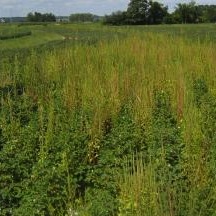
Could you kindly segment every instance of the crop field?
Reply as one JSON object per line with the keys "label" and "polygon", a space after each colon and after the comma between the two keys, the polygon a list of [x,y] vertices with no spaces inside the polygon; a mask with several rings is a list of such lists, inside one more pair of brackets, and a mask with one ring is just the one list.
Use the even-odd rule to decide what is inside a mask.
{"label": "crop field", "polygon": [[[103,26],[99,24],[47,24],[45,25],[0,25],[0,38],[2,34],[11,36],[0,41],[0,216],[58,215],[63,216],[140,216],[216,216],[216,43],[216,24],[194,25],[125,26],[121,27]],[[24,33],[19,37],[12,37],[19,33]],[[28,31],[32,34],[25,35]]]}

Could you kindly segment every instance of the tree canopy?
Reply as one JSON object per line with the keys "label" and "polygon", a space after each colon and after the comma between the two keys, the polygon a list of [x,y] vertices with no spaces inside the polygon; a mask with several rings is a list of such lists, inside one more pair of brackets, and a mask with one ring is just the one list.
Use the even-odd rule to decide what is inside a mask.
{"label": "tree canopy", "polygon": [[128,6],[127,13],[129,19],[131,23],[138,24],[146,24],[148,19],[148,14],[150,5],[148,0],[131,0]]}
{"label": "tree canopy", "polygon": [[44,13],[44,14],[37,12],[33,12],[35,13],[29,12],[31,13],[28,13],[27,17],[27,21],[32,22],[55,22],[56,20],[56,18],[54,14],[50,13]]}
{"label": "tree canopy", "polygon": [[150,0],[130,0],[128,7],[126,11],[122,11],[114,12],[109,16],[105,16],[104,23],[107,24],[117,25],[126,24],[132,24],[136,25],[145,24],[160,24],[164,23],[166,24],[185,23],[183,24],[189,23],[193,23],[216,22],[216,5],[197,5],[195,1],[192,1],[188,3],[178,3],[175,8],[175,10],[171,13],[168,12],[168,8],[162,4],[156,1]]}
{"label": "tree canopy", "polygon": [[104,22],[108,24],[132,24],[136,25],[145,24],[160,24],[162,23],[164,18],[168,13],[168,8],[166,7],[162,4],[158,2],[150,0],[131,0],[129,4],[128,5],[127,11],[121,12],[120,11],[113,13],[109,16],[106,16]]}
{"label": "tree canopy", "polygon": [[70,22],[93,22],[95,18],[95,16],[93,14],[89,13],[74,13],[76,14],[71,14],[69,18]]}

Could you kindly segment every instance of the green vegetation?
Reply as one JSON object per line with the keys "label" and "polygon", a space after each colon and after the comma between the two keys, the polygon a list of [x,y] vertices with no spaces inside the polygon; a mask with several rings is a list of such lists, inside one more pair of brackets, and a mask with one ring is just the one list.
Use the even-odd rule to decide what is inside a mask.
{"label": "green vegetation", "polygon": [[22,37],[29,36],[31,35],[31,31],[8,31],[10,32],[6,31],[2,31],[1,33],[0,31],[0,40],[4,40],[18,38]]}
{"label": "green vegetation", "polygon": [[178,23],[215,23],[216,21],[216,5],[196,5],[195,1],[191,1],[190,3],[186,4],[187,3],[179,4],[178,4],[176,9],[172,15],[173,19],[173,22]]}
{"label": "green vegetation", "polygon": [[215,71],[216,45],[214,25],[192,25],[121,27],[109,27],[101,25],[83,24],[47,24],[46,28],[40,25],[26,26],[8,25],[0,27],[0,32],[4,29],[18,29],[32,32],[31,36],[7,40],[0,44],[1,54],[0,63],[0,216],[18,216],[41,215],[122,216],[187,215],[214,216],[216,212],[216,150],[215,146],[216,136],[216,82]]}
{"label": "green vegetation", "polygon": [[105,24],[120,25],[126,24],[133,25],[154,24],[159,24],[163,23],[163,21],[168,14],[168,7],[164,7],[163,4],[158,3],[157,1],[147,0],[131,0],[129,4],[128,5],[127,11],[122,12],[120,11],[112,13],[110,16],[105,16],[104,22]]}
{"label": "green vegetation", "polygon": [[30,13],[32,12],[28,13],[27,17],[27,21],[30,22],[55,22],[56,20],[56,18],[54,14],[50,13],[48,13],[42,14],[38,12]]}
{"label": "green vegetation", "polygon": [[[49,33],[45,28],[44,26],[22,26],[18,25],[2,24],[4,25],[0,25],[0,37],[6,37],[11,40],[8,40],[0,41],[0,47],[1,51],[8,49],[10,49],[28,47],[28,48],[35,45],[48,42],[48,41],[59,40],[61,39],[61,36],[53,33]],[[22,36],[21,37],[21,38],[14,37],[18,35]]]}
{"label": "green vegetation", "polygon": [[128,7],[126,11],[122,11],[114,12],[109,16],[105,16],[104,23],[114,25],[123,25],[127,24],[132,25],[140,25],[163,24],[161,23],[168,24],[176,24],[197,23],[216,23],[216,5],[197,5],[195,1],[192,1],[188,3],[178,3],[175,8],[175,10],[171,13],[168,12],[168,7],[165,6],[157,1],[149,0],[130,0]]}
{"label": "green vegetation", "polygon": [[92,22],[99,21],[100,19],[100,17],[96,15],[94,15],[90,13],[74,13],[76,14],[71,14],[69,18],[70,23],[71,22],[76,22],[74,23],[81,22]]}

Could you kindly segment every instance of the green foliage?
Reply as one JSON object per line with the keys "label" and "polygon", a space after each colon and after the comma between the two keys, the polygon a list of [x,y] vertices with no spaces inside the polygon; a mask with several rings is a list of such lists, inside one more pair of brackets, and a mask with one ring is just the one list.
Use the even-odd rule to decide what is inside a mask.
{"label": "green foliage", "polygon": [[111,15],[107,15],[104,17],[103,22],[104,24],[115,25],[122,25],[127,23],[127,14],[126,12],[118,11],[117,12],[113,12]]}
{"label": "green foliage", "polygon": [[182,148],[183,148],[183,144],[181,138],[181,126],[177,124],[177,120],[173,114],[171,107],[169,95],[168,93],[162,90],[158,90],[160,91],[155,91],[154,98],[154,104],[152,112],[152,118],[149,131],[147,137],[149,137],[148,143],[149,149],[149,154],[151,158],[150,160],[154,159],[164,160],[167,165],[170,169],[176,169],[178,166],[180,161]]}
{"label": "green foliage", "polygon": [[201,105],[203,97],[208,93],[208,87],[205,80],[202,78],[195,80],[193,86],[194,96],[195,104],[199,107]]}
{"label": "green foliage", "polygon": [[167,8],[163,6],[164,5],[157,2],[158,1],[140,0],[131,0],[128,6],[127,11],[123,11],[123,12],[119,11],[115,12],[108,16],[105,16],[104,23],[106,24],[119,25],[130,24],[134,25],[151,24],[161,24],[163,21],[164,17],[168,14],[167,12]]}
{"label": "green foliage", "polygon": [[[2,90],[2,97],[5,97],[4,106],[1,111],[2,122],[5,126],[1,130],[1,170],[2,177],[0,182],[1,188],[1,208],[2,214],[17,215],[48,215],[57,215],[61,212],[65,212],[68,203],[73,201],[77,189],[77,194],[83,189],[82,183],[83,179],[79,175],[81,169],[86,166],[85,156],[87,155],[86,150],[89,135],[85,135],[83,126],[79,122],[79,115],[67,116],[61,106],[61,102],[58,98],[54,99],[56,106],[52,103],[46,107],[34,107],[31,98],[26,98],[26,96],[18,90],[19,96],[10,85]],[[63,123],[60,126],[56,123],[59,121]],[[7,102],[10,105],[6,106]],[[54,118],[55,112],[57,114]]]}
{"label": "green foliage", "polygon": [[150,24],[159,24],[163,23],[165,18],[168,14],[168,8],[163,6],[163,4],[158,3],[160,2],[154,1],[150,1],[149,6],[150,4],[150,7],[148,13],[148,19],[147,23]]}
{"label": "green foliage", "polygon": [[178,23],[197,23],[199,21],[198,12],[196,5],[197,4],[193,1],[191,1],[191,2],[187,4],[188,3],[182,3],[184,4],[179,3],[176,8],[175,12],[174,12],[176,17],[178,21]]}
{"label": "green foliage", "polygon": [[202,188],[194,188],[198,193],[194,193],[193,188],[190,188],[190,193],[193,194],[196,203],[196,207],[194,210],[194,214],[200,213],[200,215],[214,215],[216,207],[215,203],[215,190],[216,186],[215,181],[216,178],[215,173],[215,159],[216,161],[215,154],[215,148],[214,144],[216,139],[215,133],[216,127],[216,105],[215,101],[216,97],[210,90],[208,84],[204,78],[199,78],[194,81],[193,89],[194,93],[194,101],[200,113],[200,123],[202,138],[200,142],[201,150],[201,154],[203,167],[208,167],[208,168],[205,174],[207,177]]}
{"label": "green foliage", "polygon": [[13,215],[15,210],[19,205],[21,199],[22,199],[24,191],[28,184],[31,174],[32,167],[35,163],[37,159],[37,153],[39,148],[38,143],[38,135],[37,116],[36,112],[37,108],[31,99],[25,96],[23,90],[9,86],[1,89],[1,97],[2,99],[0,112],[1,130],[1,136],[2,144],[0,154],[0,171],[1,175],[0,184],[1,195],[0,199],[1,211],[1,215]]}
{"label": "green foliage", "polygon": [[[201,26],[180,28],[175,26],[167,33],[167,26],[145,28],[139,27],[120,28],[74,25],[48,25],[47,28],[60,35],[68,36],[67,39],[30,50],[21,50],[19,55],[7,57],[1,58],[0,72],[0,215],[90,215],[190,215],[215,215],[215,201],[215,142],[216,118],[214,62],[214,43],[186,40],[185,36],[195,29],[204,30]],[[33,28],[43,29],[42,25]],[[191,82],[195,76],[199,78]],[[73,41],[74,36],[79,39]]]}
{"label": "green foliage", "polygon": [[56,18],[54,14],[50,13],[48,13],[42,14],[38,12],[30,13],[32,12],[28,13],[27,17],[27,21],[30,22],[55,22],[56,20]]}
{"label": "green foliage", "polygon": [[87,207],[87,212],[91,215],[116,215],[118,211],[118,205],[119,205],[117,197],[119,192],[119,188],[116,180],[116,176],[122,171],[125,161],[125,157],[130,156],[134,152],[140,151],[142,142],[141,134],[139,128],[137,128],[135,123],[132,119],[131,112],[129,106],[125,106],[119,111],[118,116],[114,119],[108,119],[104,122],[103,131],[103,135],[100,140],[97,141],[99,148],[95,154],[98,156],[92,161],[91,159],[89,166],[86,167],[84,174],[85,178],[81,178],[85,181],[86,188],[85,195],[85,200]]}
{"label": "green foliage", "polygon": [[196,7],[197,13],[199,17],[198,18],[199,22],[204,23],[215,23],[216,21],[216,16],[215,14],[216,10],[216,6],[214,5],[197,5]]}
{"label": "green foliage", "polygon": [[113,195],[113,194],[106,190],[96,189],[90,189],[86,191],[86,193],[85,198],[87,206],[87,211],[89,215],[94,216],[112,216],[116,215],[117,209],[117,202]]}
{"label": "green foliage", "polygon": [[100,158],[102,163],[110,164],[114,163],[113,165],[122,167],[123,158],[132,154],[145,148],[140,140],[141,130],[136,124],[132,118],[131,113],[130,105],[126,105],[121,108],[117,117],[112,123],[112,127],[110,131],[105,137],[102,144],[100,152],[101,156]]}
{"label": "green foliage", "polygon": [[130,22],[136,24],[146,24],[148,19],[149,3],[149,1],[147,0],[131,0],[128,6],[127,13],[130,18],[131,18]]}
{"label": "green foliage", "polygon": [[195,1],[191,1],[190,3],[181,3],[177,4],[177,6],[175,10],[171,15],[174,17],[175,23],[214,23],[216,20],[216,18],[215,13],[216,9],[215,5],[197,5]]}
{"label": "green foliage", "polygon": [[70,22],[92,22],[98,19],[98,18],[97,16],[90,13],[77,13],[75,14],[71,14],[69,18]]}
{"label": "green foliage", "polygon": [[162,4],[156,1],[148,0],[131,0],[128,5],[127,11],[113,13],[109,16],[105,16],[104,24],[121,25],[127,24],[144,25],[160,24],[164,23],[169,24],[174,24],[178,23],[182,24],[191,23],[210,23],[208,22],[214,23],[216,20],[215,12],[216,10],[216,5],[197,5],[195,1],[192,1],[188,3],[178,3],[175,8],[174,12],[168,14],[168,7],[166,7]]}

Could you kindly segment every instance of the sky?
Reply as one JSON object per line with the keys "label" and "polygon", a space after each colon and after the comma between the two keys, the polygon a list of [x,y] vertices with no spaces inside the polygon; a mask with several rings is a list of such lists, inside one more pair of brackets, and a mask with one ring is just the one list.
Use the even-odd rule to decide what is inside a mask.
{"label": "sky", "polygon": [[[99,15],[109,14],[112,12],[119,10],[126,10],[128,4],[130,0],[0,0],[0,17],[21,16],[26,16],[28,12],[32,12],[37,11],[43,13],[47,12],[51,12],[57,15],[69,15],[72,13],[81,13],[88,12]],[[171,10],[175,7],[176,3],[181,3],[188,2],[191,0],[156,0],[168,6]],[[216,4],[216,0],[197,0],[196,2],[199,4]]]}

